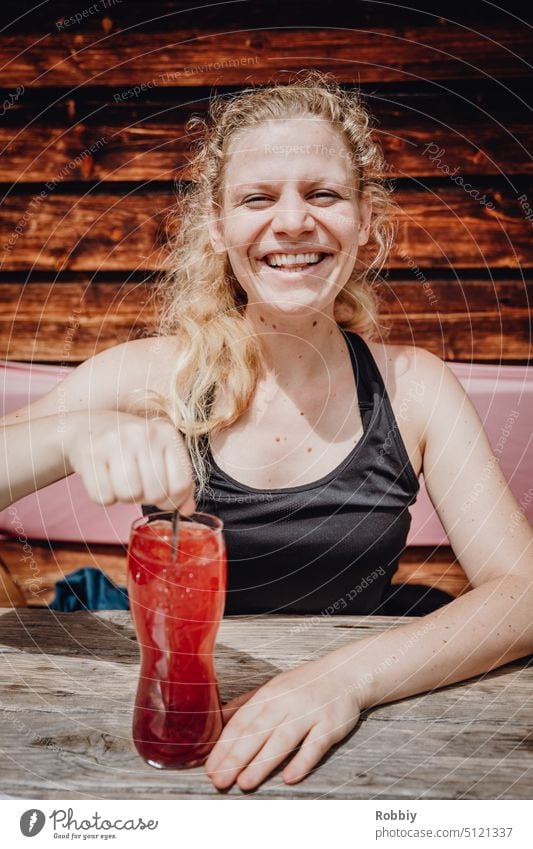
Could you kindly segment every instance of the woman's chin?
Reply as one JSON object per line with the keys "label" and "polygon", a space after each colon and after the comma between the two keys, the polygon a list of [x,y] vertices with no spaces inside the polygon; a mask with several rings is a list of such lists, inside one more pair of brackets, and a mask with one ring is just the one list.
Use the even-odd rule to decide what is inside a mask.
{"label": "woman's chin", "polygon": [[328,282],[322,279],[299,281],[295,280],[292,286],[280,285],[274,279],[257,281],[259,285],[254,286],[252,291],[248,291],[248,302],[257,306],[262,306],[269,311],[273,311],[286,315],[293,315],[304,314],[309,311],[327,311],[335,299],[337,292]]}
{"label": "woman's chin", "polygon": [[253,302],[254,311],[259,311],[264,310],[270,320],[275,323],[276,318],[281,319],[299,319],[304,320],[311,317],[316,318],[317,313],[331,313],[333,309],[332,300],[326,303],[322,300],[319,301],[316,297],[304,297],[298,298],[294,293],[291,298],[285,297],[277,299],[272,298],[264,299],[258,299],[254,301],[249,300],[250,306]]}

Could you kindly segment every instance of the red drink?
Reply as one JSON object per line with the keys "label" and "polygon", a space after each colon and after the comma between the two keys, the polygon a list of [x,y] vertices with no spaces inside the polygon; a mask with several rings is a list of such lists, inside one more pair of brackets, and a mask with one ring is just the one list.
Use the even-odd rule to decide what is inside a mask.
{"label": "red drink", "polygon": [[133,720],[133,739],[139,753],[149,765],[161,768],[190,767],[204,762],[222,730],[221,707],[213,660],[214,643],[225,600],[226,559],[221,520],[206,514],[197,514],[179,521],[177,558],[172,554],[172,513],[154,513],[133,522],[128,555],[128,585],[130,605],[141,651],[141,667]]}

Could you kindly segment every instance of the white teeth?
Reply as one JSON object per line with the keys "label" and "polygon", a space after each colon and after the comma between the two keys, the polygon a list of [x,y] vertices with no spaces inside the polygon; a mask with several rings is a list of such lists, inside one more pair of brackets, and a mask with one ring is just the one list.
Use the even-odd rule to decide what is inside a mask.
{"label": "white teeth", "polygon": [[314,253],[286,254],[270,254],[265,257],[267,264],[271,266],[295,266],[318,263],[321,259],[323,255],[319,253],[315,252]]}

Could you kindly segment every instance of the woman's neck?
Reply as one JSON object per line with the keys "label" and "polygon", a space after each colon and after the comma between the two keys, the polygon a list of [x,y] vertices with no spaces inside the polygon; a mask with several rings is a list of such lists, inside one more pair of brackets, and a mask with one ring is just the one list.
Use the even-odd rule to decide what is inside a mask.
{"label": "woman's neck", "polygon": [[246,315],[248,320],[259,339],[267,372],[287,384],[296,384],[300,381],[327,377],[329,370],[334,368],[345,351],[345,343],[334,317],[317,312],[305,317],[294,318],[269,314],[260,307],[247,310]]}

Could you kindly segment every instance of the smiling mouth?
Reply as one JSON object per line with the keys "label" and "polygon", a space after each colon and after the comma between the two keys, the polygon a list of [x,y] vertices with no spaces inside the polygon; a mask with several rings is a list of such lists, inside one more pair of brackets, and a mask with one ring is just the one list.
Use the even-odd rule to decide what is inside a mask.
{"label": "smiling mouth", "polygon": [[296,274],[311,270],[320,267],[325,260],[329,259],[331,254],[320,253],[320,259],[313,262],[294,263],[296,262],[278,265],[272,264],[264,257],[258,261],[260,265],[272,271],[278,271],[284,274]]}
{"label": "smiling mouth", "polygon": [[308,252],[306,253],[291,254],[275,253],[268,254],[259,261],[272,269],[290,273],[303,271],[320,265],[330,254],[319,252]]}

